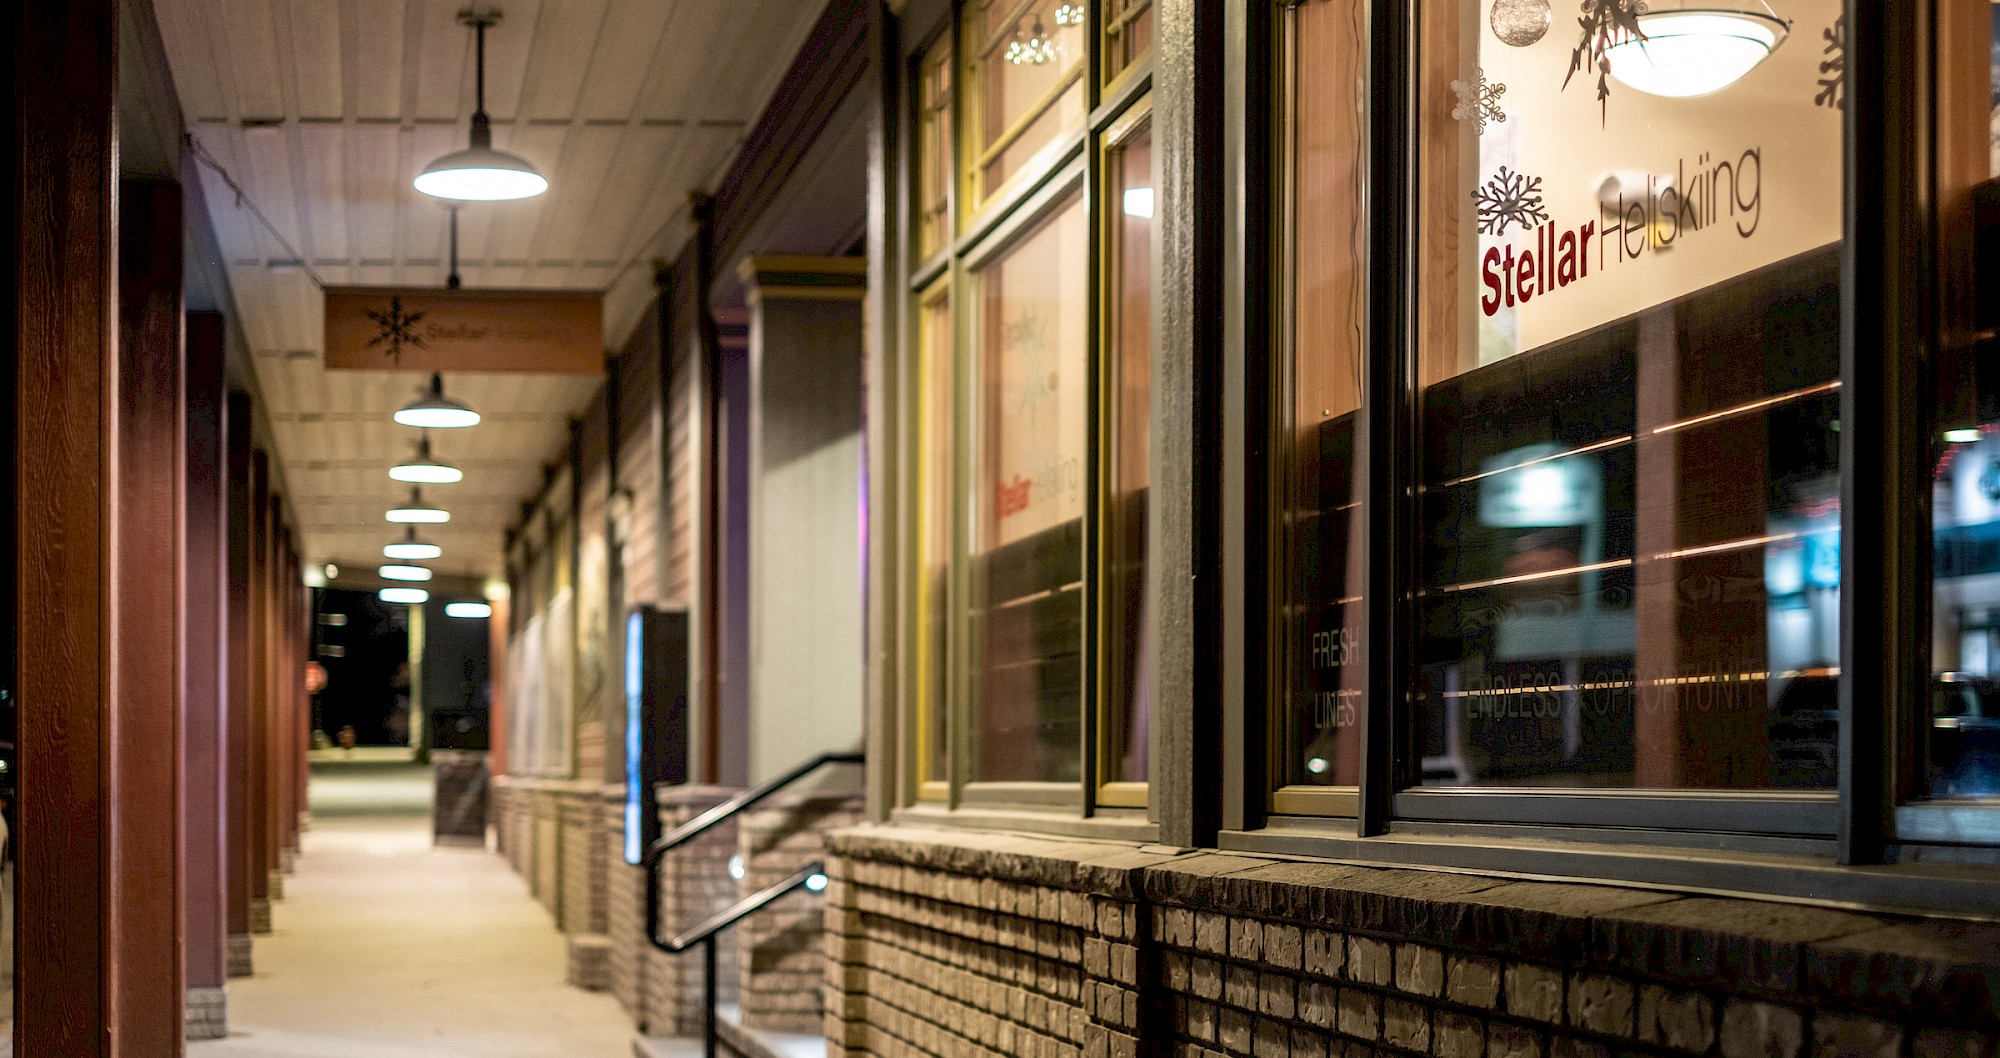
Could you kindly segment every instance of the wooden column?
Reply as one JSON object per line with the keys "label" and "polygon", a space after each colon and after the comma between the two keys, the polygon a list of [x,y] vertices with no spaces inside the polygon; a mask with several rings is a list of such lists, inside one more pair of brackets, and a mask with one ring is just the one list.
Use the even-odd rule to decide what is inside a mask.
{"label": "wooden column", "polygon": [[110,613],[114,662],[106,782],[109,837],[114,852],[108,890],[110,938],[106,979],[114,1054],[179,1055],[185,1003],[181,969],[182,920],[178,790],[180,779],[180,657],[183,470],[182,375],[182,199],[177,185],[158,181],[126,181],[121,188],[118,377],[112,389],[116,396],[113,532],[114,580]]}
{"label": "wooden column", "polygon": [[269,609],[270,595],[269,572],[272,554],[272,499],[269,486],[269,459],[261,449],[251,453],[251,502],[249,622],[251,660],[248,685],[249,692],[247,821],[250,858],[251,929],[254,934],[271,932],[271,868],[274,862],[270,828],[269,739]]}
{"label": "wooden column", "polygon": [[227,403],[225,429],[227,499],[226,706],[226,838],[225,842],[226,960],[228,976],[249,976],[253,971],[251,932],[254,860],[251,844],[251,722],[253,669],[252,593],[253,501],[251,449],[251,402],[245,393],[230,393]]}
{"label": "wooden column", "polygon": [[198,311],[187,316],[185,465],[186,469],[182,728],[185,771],[182,793],[184,912],[186,922],[185,967],[190,1038],[217,1038],[227,1034],[225,1006],[227,920],[225,834],[227,735],[225,684],[225,523],[229,516],[224,445],[225,329],[220,314]]}
{"label": "wooden column", "polygon": [[298,556],[293,532],[288,518],[280,534],[281,546],[274,587],[274,702],[276,707],[273,737],[275,832],[281,872],[290,873],[297,847],[298,801],[295,794],[297,770],[295,731],[298,711],[295,651],[297,646],[293,632],[296,586],[300,582]]}
{"label": "wooden column", "polygon": [[18,816],[17,1051],[24,1054],[107,1055],[114,1008],[105,986],[114,948],[109,911],[113,851],[105,752],[114,716],[110,623],[114,594],[108,559],[116,502],[104,483],[116,454],[108,397],[115,383],[115,5],[107,0],[81,0],[75,4],[36,5],[17,12],[12,120],[19,147],[7,169],[15,212],[8,262],[17,335],[14,458],[18,534],[15,624],[19,665],[20,806]]}

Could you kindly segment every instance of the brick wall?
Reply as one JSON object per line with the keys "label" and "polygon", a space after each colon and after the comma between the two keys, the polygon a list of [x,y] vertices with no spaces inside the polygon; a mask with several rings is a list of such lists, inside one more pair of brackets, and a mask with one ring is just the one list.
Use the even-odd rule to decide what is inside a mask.
{"label": "brick wall", "polygon": [[[736,884],[728,872],[728,863],[737,846],[737,824],[733,821],[714,828],[699,839],[670,853],[662,872],[662,934],[669,936],[696,925],[736,901]],[[637,944],[643,946],[642,981],[642,1024],[651,1034],[682,1035],[699,1032],[702,1013],[702,963],[698,949],[675,956],[661,953],[647,944],[641,931]],[[657,793],[664,833],[738,792],[733,789],[705,786],[664,787]],[[737,938],[731,930],[722,934],[718,951],[718,986],[722,1002],[737,1001]],[[643,926],[643,903],[637,920]],[[643,900],[643,883],[637,891]]]}
{"label": "brick wall", "polygon": [[[740,924],[740,994],[744,1025],[778,1032],[811,1033],[821,1028],[821,982],[824,976],[821,909],[822,899],[814,893],[793,894]],[[738,854],[744,858],[745,876],[737,886],[744,897],[787,879],[807,863],[827,859],[826,834],[861,819],[862,801],[855,796],[778,796],[745,814],[740,828]]]}
{"label": "brick wall", "polygon": [[1994,1058],[2000,1042],[2000,927],[1606,886],[1550,883],[1101,843],[865,826],[837,832],[826,919],[829,1054],[899,1058],[915,1055],[1244,1058]]}

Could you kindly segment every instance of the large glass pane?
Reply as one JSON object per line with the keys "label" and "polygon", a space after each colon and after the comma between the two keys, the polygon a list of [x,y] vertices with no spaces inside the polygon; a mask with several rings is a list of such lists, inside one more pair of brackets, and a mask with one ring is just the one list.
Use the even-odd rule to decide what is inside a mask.
{"label": "large glass pane", "polygon": [[1601,0],[1552,14],[1547,0],[1429,0],[1420,55],[1419,365],[1423,521],[1418,716],[1426,784],[1659,788],[1834,787],[1839,566],[1838,353],[1842,114],[1826,88],[1828,43],[1842,36],[1840,0],[1712,4],[1702,12]]}
{"label": "large glass pane", "polygon": [[1101,553],[1104,598],[1106,694],[1101,724],[1105,781],[1146,782],[1150,691],[1143,660],[1149,598],[1146,589],[1146,516],[1150,474],[1150,386],[1152,375],[1151,309],[1152,281],[1153,152],[1150,119],[1145,119],[1105,151],[1106,182],[1119,206],[1110,215],[1106,268],[1110,277],[1104,322],[1107,339],[1105,515]]}
{"label": "large glass pane", "polygon": [[914,627],[920,781],[944,781],[949,775],[949,648],[952,558],[954,371],[949,289],[944,280],[921,300],[916,388],[915,469],[917,521],[915,547],[916,590]]}
{"label": "large glass pane", "polygon": [[1934,496],[1934,582],[1930,735],[1927,749],[1930,794],[1939,798],[2000,797],[2000,4],[1969,0],[1938,4],[1938,184],[1941,341],[1939,347]]}
{"label": "large glass pane", "polygon": [[919,70],[918,101],[919,108],[917,193],[919,213],[919,258],[926,258],[945,247],[951,234],[950,193],[953,177],[953,67],[950,35],[945,33],[923,56]]}
{"label": "large glass pane", "polygon": [[1103,0],[1104,37],[1103,60],[1105,81],[1109,82],[1144,55],[1151,45],[1154,33],[1154,0]]}
{"label": "large glass pane", "polygon": [[964,16],[968,34],[969,79],[978,87],[974,158],[970,164],[975,201],[982,201],[1064,131],[1081,120],[1086,105],[1081,74],[1085,57],[1086,7],[1080,0],[987,0],[969,6]]}
{"label": "large glass pane", "polygon": [[1367,67],[1365,4],[1301,4],[1291,17],[1288,166],[1291,225],[1288,253],[1292,295],[1286,325],[1293,348],[1280,450],[1283,548],[1283,607],[1279,636],[1285,722],[1276,778],[1281,785],[1355,786],[1359,772],[1359,723],[1363,689],[1362,558],[1359,529],[1363,493],[1358,428],[1363,378],[1366,235],[1365,102],[1357,72]]}
{"label": "large glass pane", "polygon": [[1084,479],[1088,441],[1089,360],[1087,342],[1089,228],[1080,195],[1072,194],[975,274],[977,309],[974,367],[972,521],[973,779],[988,781],[1077,781],[1080,776],[1080,709],[1082,686],[1082,521],[1088,493]]}

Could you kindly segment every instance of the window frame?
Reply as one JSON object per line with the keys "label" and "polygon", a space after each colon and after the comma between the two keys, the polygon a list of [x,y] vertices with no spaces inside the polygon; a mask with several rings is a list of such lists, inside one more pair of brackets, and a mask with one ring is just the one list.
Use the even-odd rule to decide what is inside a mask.
{"label": "window frame", "polygon": [[[1844,121],[1841,363],[1843,422],[1879,424],[1879,431],[1843,431],[1841,778],[1835,791],[1543,790],[1500,787],[1426,788],[1419,783],[1415,723],[1403,698],[1415,685],[1415,605],[1401,594],[1417,583],[1412,533],[1422,526],[1412,487],[1417,477],[1416,208],[1423,190],[1414,105],[1421,74],[1419,0],[1370,0],[1368,165],[1370,174],[1369,315],[1362,429],[1370,511],[1361,535],[1369,554],[1366,613],[1371,630],[1360,786],[1327,788],[1283,786],[1278,766],[1286,720],[1278,630],[1286,593],[1279,564],[1246,588],[1259,631],[1270,639],[1232,716],[1265,740],[1263,781],[1250,780],[1223,840],[1225,848],[1300,852],[1299,834],[1346,831],[1363,842],[1380,835],[1525,833],[1549,838],[1604,842],[1611,827],[1630,840],[1665,846],[1766,850],[1773,844],[1812,849],[1828,863],[1884,862],[1895,839],[2000,842],[2000,805],[1890,802],[1891,776],[1908,774],[1910,714],[1927,711],[1918,664],[1857,656],[1858,600],[1874,582],[1910,606],[1912,574],[1890,557],[1928,552],[1906,525],[1910,510],[1928,510],[1919,460],[1924,434],[1905,421],[1921,417],[1909,385],[1929,332],[1909,287],[1924,277],[1905,273],[1884,293],[1854,282],[1863,261],[1881,260],[1882,247],[1920,243],[1921,210],[1885,217],[1894,202],[1922,200],[1915,178],[1896,178],[1890,158],[1924,159],[1914,134],[1895,127],[1887,112],[1922,115],[1928,86],[1898,85],[1893,72],[1931,47],[1916,20],[1883,0],[1847,0],[1849,26],[1870,18],[1885,46],[1851,78]],[[1254,277],[1247,279],[1245,318],[1262,317],[1273,335],[1261,436],[1274,441],[1281,435],[1293,355],[1290,248],[1294,230],[1290,116],[1297,68],[1294,8],[1324,0],[1284,0],[1275,11],[1238,14],[1237,40],[1265,43],[1274,68],[1263,72],[1251,47],[1231,56],[1239,84],[1268,81],[1269,107],[1231,111],[1241,142],[1268,136],[1275,163],[1250,196],[1270,195],[1264,209],[1246,208],[1247,223],[1270,217],[1268,268],[1268,304],[1254,305]],[[1856,369],[1868,326],[1891,340],[1871,344],[1903,351],[1885,384],[1873,387]],[[1256,500],[1247,520],[1273,548],[1281,545],[1283,514],[1276,500]],[[1924,654],[1912,611],[1873,652]],[[1280,446],[1272,443],[1251,464],[1252,479],[1277,484],[1284,472]],[[1889,761],[1857,761],[1878,734],[1899,736]],[[1675,819],[1671,826],[1632,828],[1633,806]],[[1872,468],[1864,458],[1870,432],[1890,457]],[[1248,333],[1245,371],[1259,370],[1254,331]]]}
{"label": "window frame", "polygon": [[[949,589],[960,602],[971,598],[969,486],[976,449],[971,406],[977,325],[976,273],[1076,193],[1090,234],[1087,288],[1089,415],[1086,443],[1083,578],[1083,681],[1078,782],[985,782],[973,780],[970,716],[973,674],[968,665],[971,610],[960,605],[950,618],[947,651],[952,664],[945,718],[949,741],[943,780],[924,780],[928,752],[913,645],[918,596],[915,565],[907,554],[898,564],[898,692],[893,714],[902,743],[893,816],[980,826],[1002,819],[1054,830],[1149,840],[1157,837],[1145,783],[1100,784],[1102,699],[1101,572],[1104,425],[1103,287],[1107,212],[1101,208],[1104,152],[1127,122],[1150,119],[1152,48],[1104,86],[1097,77],[1103,37],[1098,4],[1091,3],[1083,36],[1088,50],[1076,69],[1008,133],[1015,136],[1080,80],[1085,104],[1082,119],[1065,128],[980,201],[979,173],[1003,142],[981,153],[973,119],[982,89],[972,64],[968,8],[956,5],[933,31],[913,40],[901,53],[905,127],[920,131],[925,61],[942,36],[952,40],[954,71],[950,237],[943,249],[924,255],[919,185],[923,136],[914,133],[895,153],[904,227],[897,240],[902,362],[897,371],[907,394],[895,416],[897,478],[902,482],[899,528],[913,534],[917,518],[918,390],[924,309],[941,297],[949,297],[953,340],[953,548]],[[1143,100],[1148,112],[1141,118],[1131,109]]]}

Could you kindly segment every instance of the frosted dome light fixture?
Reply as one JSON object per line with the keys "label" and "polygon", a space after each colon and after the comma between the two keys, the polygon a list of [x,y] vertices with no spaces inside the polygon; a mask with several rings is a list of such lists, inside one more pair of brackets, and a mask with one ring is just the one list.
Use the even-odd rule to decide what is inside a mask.
{"label": "frosted dome light fixture", "polygon": [[378,597],[384,602],[397,604],[420,605],[428,601],[429,593],[425,589],[406,587],[385,587],[378,592]]}
{"label": "frosted dome light fixture", "polygon": [[412,489],[411,503],[388,510],[385,515],[386,519],[392,523],[409,524],[439,524],[449,522],[451,517],[448,511],[426,504],[422,499],[420,489]]}
{"label": "frosted dome light fixture", "polygon": [[403,539],[384,546],[382,550],[383,557],[402,561],[435,559],[441,556],[442,548],[438,545],[417,538],[414,526],[409,526]]}
{"label": "frosted dome light fixture", "polygon": [[545,192],[550,184],[532,164],[518,156],[492,149],[490,120],[483,105],[485,30],[500,19],[498,10],[483,12],[464,11],[459,14],[460,22],[474,28],[476,37],[476,105],[471,120],[469,148],[440,157],[413,180],[416,190],[435,197],[460,201],[506,201],[536,196]]}
{"label": "frosted dome light fixture", "polygon": [[464,404],[446,397],[443,392],[441,374],[433,373],[428,393],[392,414],[394,421],[402,425],[427,429],[434,428],[447,429],[472,427],[481,421],[480,415]]}
{"label": "frosted dome light fixture", "polygon": [[1643,36],[1625,36],[1605,51],[1610,77],[1636,90],[1661,97],[1693,97],[1715,93],[1738,81],[1767,58],[1787,37],[1790,24],[1766,9],[1688,8],[1646,12],[1635,16]]}
{"label": "frosted dome light fixture", "polygon": [[414,458],[404,461],[389,469],[389,476],[394,480],[412,483],[456,483],[464,478],[463,470],[433,458],[426,434],[419,444]]}

